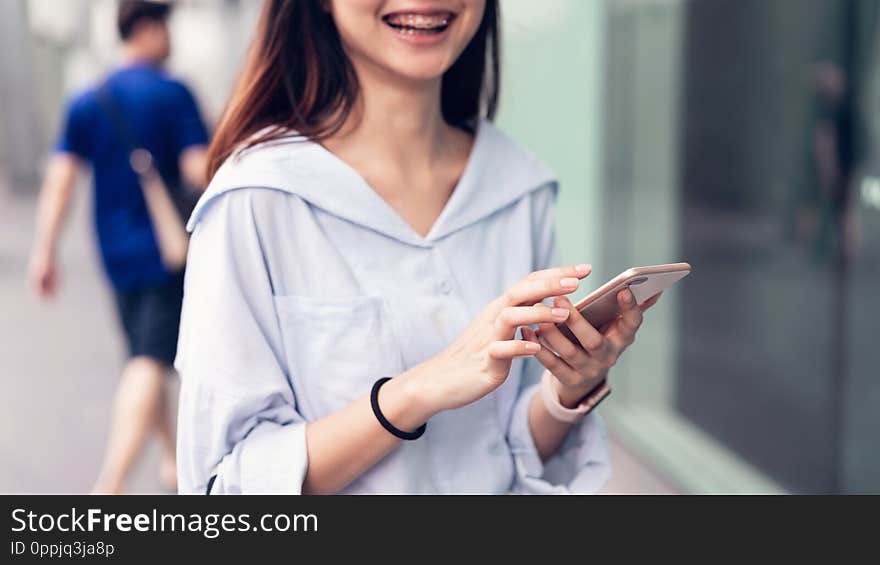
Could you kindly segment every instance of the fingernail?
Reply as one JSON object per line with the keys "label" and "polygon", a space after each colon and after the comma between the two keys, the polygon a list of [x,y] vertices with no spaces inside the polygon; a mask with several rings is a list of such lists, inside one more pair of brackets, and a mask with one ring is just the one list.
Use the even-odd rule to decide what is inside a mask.
{"label": "fingernail", "polygon": [[568,317],[570,310],[563,308],[552,308],[551,311],[553,317],[562,320],[566,319]]}
{"label": "fingernail", "polygon": [[565,288],[576,288],[578,285],[578,279],[571,277],[567,277],[560,280],[560,285]]}
{"label": "fingernail", "polygon": [[631,291],[627,290],[625,293],[624,300],[625,303],[630,304],[633,302],[633,296]]}
{"label": "fingernail", "polygon": [[525,346],[526,351],[530,352],[535,353],[539,351],[541,346],[539,344],[532,342],[527,342]]}
{"label": "fingernail", "polygon": [[586,273],[591,271],[592,266],[589,264],[580,264],[575,266],[575,270],[580,273]]}

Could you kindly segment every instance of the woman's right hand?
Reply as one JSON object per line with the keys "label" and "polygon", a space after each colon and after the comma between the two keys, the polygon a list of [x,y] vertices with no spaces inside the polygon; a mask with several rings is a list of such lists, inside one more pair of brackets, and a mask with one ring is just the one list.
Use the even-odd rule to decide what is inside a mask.
{"label": "woman's right hand", "polygon": [[566,295],[576,290],[580,280],[589,275],[591,268],[588,264],[549,269],[534,272],[515,284],[488,305],[452,344],[439,354],[405,373],[406,379],[416,386],[425,410],[430,414],[461,407],[476,401],[498,388],[507,378],[514,358],[535,355],[540,349],[540,345],[524,340],[514,339],[518,327],[540,323],[561,323],[567,319],[570,310],[536,305],[547,298]]}

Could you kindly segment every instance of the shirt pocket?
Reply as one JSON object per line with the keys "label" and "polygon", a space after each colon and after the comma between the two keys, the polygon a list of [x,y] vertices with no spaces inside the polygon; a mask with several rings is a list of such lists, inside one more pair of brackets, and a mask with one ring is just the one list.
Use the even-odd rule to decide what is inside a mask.
{"label": "shirt pocket", "polygon": [[393,377],[402,372],[403,366],[400,349],[394,337],[387,307],[381,296],[365,296],[331,299],[287,295],[274,297],[284,342],[285,353],[299,404],[310,409],[306,419],[319,418],[336,411],[369,392],[374,382],[381,377]]}

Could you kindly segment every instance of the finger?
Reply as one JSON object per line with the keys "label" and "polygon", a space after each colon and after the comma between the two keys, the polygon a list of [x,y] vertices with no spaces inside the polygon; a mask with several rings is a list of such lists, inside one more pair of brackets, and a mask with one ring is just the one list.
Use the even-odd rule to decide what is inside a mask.
{"label": "finger", "polygon": [[539,302],[549,297],[567,294],[577,290],[580,278],[586,277],[590,272],[586,265],[581,267],[576,267],[571,271],[567,271],[560,275],[557,270],[538,271],[513,285],[503,294],[502,299],[505,306],[514,306]]}
{"label": "finger", "polygon": [[523,339],[535,343],[539,343],[537,336],[534,330],[527,326],[521,327],[521,330]]}
{"label": "finger", "polygon": [[637,305],[635,297],[633,293],[629,288],[625,288],[618,293],[617,297],[621,310],[621,321],[624,328],[634,334],[638,329],[642,322],[642,309]]}
{"label": "finger", "polygon": [[[573,361],[558,351],[565,359],[577,369],[582,371],[595,366],[606,368],[616,360],[615,350],[604,334],[600,332],[583,318],[583,324],[578,327],[579,335],[572,332],[580,345],[574,346],[586,356]],[[539,324],[542,339],[546,330],[549,336],[553,336],[554,331],[560,331],[554,327]],[[553,348],[558,347],[568,349],[568,345],[558,340],[552,342],[552,337],[547,337],[548,343]],[[568,299],[564,297],[556,298],[556,305],[561,306],[565,304],[569,305],[570,310],[575,310]],[[581,316],[579,312],[575,311],[569,316]],[[567,336],[561,335],[566,342],[571,343]]]}
{"label": "finger", "polygon": [[[549,371],[564,384],[568,386],[577,386],[583,381],[584,377],[562,359],[556,355],[549,349],[542,347],[535,355],[535,358]],[[530,328],[522,328],[523,338],[535,343],[539,343],[538,338],[534,331]]]}
{"label": "finger", "polygon": [[[542,346],[542,349],[534,356],[538,361],[564,384],[571,387],[578,387],[583,386],[585,380],[588,382],[598,377],[605,369],[594,361],[590,359],[588,367],[577,369],[569,365],[562,359],[556,355],[547,346]],[[534,331],[529,328],[523,328],[523,338],[532,341],[536,341],[540,342],[540,339]]]}
{"label": "finger", "polygon": [[489,346],[488,351],[490,357],[495,360],[507,360],[519,357],[533,356],[541,349],[540,345],[532,342],[520,340],[493,341]]}
{"label": "finger", "polygon": [[559,330],[556,324],[549,324],[543,323],[538,325],[540,336],[540,341],[568,363],[572,367],[578,370],[582,369],[590,364],[590,355],[579,345],[575,343]]}
{"label": "finger", "polygon": [[541,323],[539,322],[560,323],[566,320],[569,315],[569,310],[562,308],[553,308],[529,306],[511,306],[503,309],[499,314],[495,321],[496,339],[510,339],[515,331],[517,327]]}
{"label": "finger", "polygon": [[579,279],[587,277],[592,272],[592,266],[588,264],[578,264],[580,265],[563,266],[535,271],[529,274],[525,279],[531,279],[559,277],[575,277]]}
{"label": "finger", "polygon": [[589,323],[578,310],[574,307],[569,299],[565,297],[560,297],[555,300],[555,306],[561,308],[567,308],[570,312],[566,324],[583,348],[591,355],[595,355],[601,352],[604,340],[602,333]]}
{"label": "finger", "polygon": [[624,350],[633,344],[638,330],[642,320],[642,312],[641,308],[635,308],[638,312],[638,325],[632,327],[635,322],[627,319],[625,314],[610,322],[607,328],[604,332],[606,342],[610,344],[609,353],[606,359],[606,365],[612,365]]}
{"label": "finger", "polygon": [[643,312],[647,310],[656,304],[659,300],[663,292],[661,291],[659,292],[642,303],[640,307]]}
{"label": "finger", "polygon": [[615,363],[620,354],[635,342],[635,333],[625,327],[622,318],[618,318],[611,325],[605,334],[605,339],[608,344],[608,350],[606,355],[603,359],[604,363],[609,367]]}
{"label": "finger", "polygon": [[605,365],[611,367],[625,349],[634,343],[636,334],[643,320],[642,309],[637,305],[634,295],[630,289],[623,289],[618,293],[617,297],[621,310],[621,315],[603,328],[603,333],[609,346],[602,359]]}

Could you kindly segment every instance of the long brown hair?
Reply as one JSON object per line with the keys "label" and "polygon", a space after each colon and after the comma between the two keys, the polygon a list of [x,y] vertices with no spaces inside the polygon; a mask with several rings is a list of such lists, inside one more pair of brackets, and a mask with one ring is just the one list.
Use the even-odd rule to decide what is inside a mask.
{"label": "long brown hair", "polygon": [[[248,147],[287,135],[292,130],[313,141],[320,141],[337,133],[350,115],[359,91],[358,80],[352,64],[345,52],[331,15],[321,7],[321,0],[266,0],[244,69],[228,102],[209,149],[207,179],[211,179],[223,162],[239,148]],[[441,101],[444,120],[451,124],[473,124],[483,111],[488,119],[493,119],[497,107],[500,81],[499,22],[498,0],[487,0],[484,15],[476,34],[458,59],[443,76]]]}

